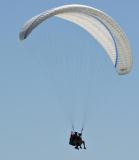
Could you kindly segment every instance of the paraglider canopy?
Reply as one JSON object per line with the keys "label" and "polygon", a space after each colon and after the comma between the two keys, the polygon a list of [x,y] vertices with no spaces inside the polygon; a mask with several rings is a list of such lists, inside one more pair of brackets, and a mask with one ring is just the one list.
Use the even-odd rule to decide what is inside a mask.
{"label": "paraglider canopy", "polygon": [[90,33],[92,37],[94,37],[101,45],[105,50],[110,59],[115,67],[118,74],[123,75],[129,73],[132,67],[132,60],[131,51],[128,40],[126,36],[122,30],[116,22],[109,16],[105,13],[97,9],[93,8],[89,6],[74,4],[70,5],[66,5],[51,9],[44,12],[32,18],[26,22],[24,26],[23,26],[19,35],[20,39],[23,40],[28,37],[28,36],[32,31],[35,28],[41,23],[51,17],[56,16],[63,19],[70,21],[80,26]]}

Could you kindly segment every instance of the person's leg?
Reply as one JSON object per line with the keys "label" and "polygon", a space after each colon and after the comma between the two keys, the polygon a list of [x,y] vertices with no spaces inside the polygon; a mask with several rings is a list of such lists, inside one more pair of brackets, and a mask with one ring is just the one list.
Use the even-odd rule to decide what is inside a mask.
{"label": "person's leg", "polygon": [[77,146],[76,144],[75,149],[78,149],[79,151],[78,144]]}
{"label": "person's leg", "polygon": [[85,142],[86,141],[82,141],[83,146],[84,144],[84,149],[86,149]]}
{"label": "person's leg", "polygon": [[75,138],[74,143],[75,149],[79,149],[78,146],[78,142]]}

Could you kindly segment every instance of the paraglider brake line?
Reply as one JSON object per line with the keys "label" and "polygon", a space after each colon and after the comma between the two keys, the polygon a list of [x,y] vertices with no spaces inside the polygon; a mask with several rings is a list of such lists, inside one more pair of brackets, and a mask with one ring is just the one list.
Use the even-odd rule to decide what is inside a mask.
{"label": "paraglider brake line", "polygon": [[81,130],[81,134],[83,131],[83,127]]}
{"label": "paraglider brake line", "polygon": [[74,125],[72,123],[72,129],[74,132]]}

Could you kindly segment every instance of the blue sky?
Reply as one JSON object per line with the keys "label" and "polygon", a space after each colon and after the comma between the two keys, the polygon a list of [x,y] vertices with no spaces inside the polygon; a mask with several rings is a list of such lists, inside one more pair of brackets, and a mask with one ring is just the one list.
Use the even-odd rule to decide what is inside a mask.
{"label": "blue sky", "polygon": [[[137,0],[120,1],[102,0],[93,1],[89,0],[84,1],[78,0],[58,0],[20,1],[14,0],[11,2],[5,0],[1,2],[0,16],[1,20],[0,53],[0,159],[5,160],[14,160],[63,159],[69,160],[73,159],[118,160],[124,160],[139,159],[139,73],[138,35],[139,21],[139,13],[138,9],[139,3]],[[41,24],[26,41],[20,42],[18,38],[18,34],[23,23],[31,17],[41,12],[51,8],[65,4],[71,4],[73,3],[86,4],[104,11],[115,19],[123,29],[127,35],[131,44],[133,56],[133,68],[130,74],[125,76],[118,76],[114,68],[102,48],[91,36],[78,26],[56,18],[49,19],[48,23]],[[87,150],[78,152],[68,145],[68,138],[71,128],[70,120],[74,121],[78,131],[81,126],[83,117],[85,119],[84,138],[87,144]],[[86,118],[82,115],[86,112]]]}

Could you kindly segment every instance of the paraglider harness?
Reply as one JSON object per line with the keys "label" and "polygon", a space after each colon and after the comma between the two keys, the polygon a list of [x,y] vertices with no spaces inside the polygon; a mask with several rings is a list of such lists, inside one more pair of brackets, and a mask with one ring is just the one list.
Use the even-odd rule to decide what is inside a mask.
{"label": "paraglider harness", "polygon": [[76,147],[74,148],[77,149],[79,150],[79,148],[82,149],[82,143],[85,150],[86,149],[85,144],[85,143],[82,139],[82,137],[83,127],[80,133],[76,132],[73,130],[72,129],[69,141],[69,144]]}

